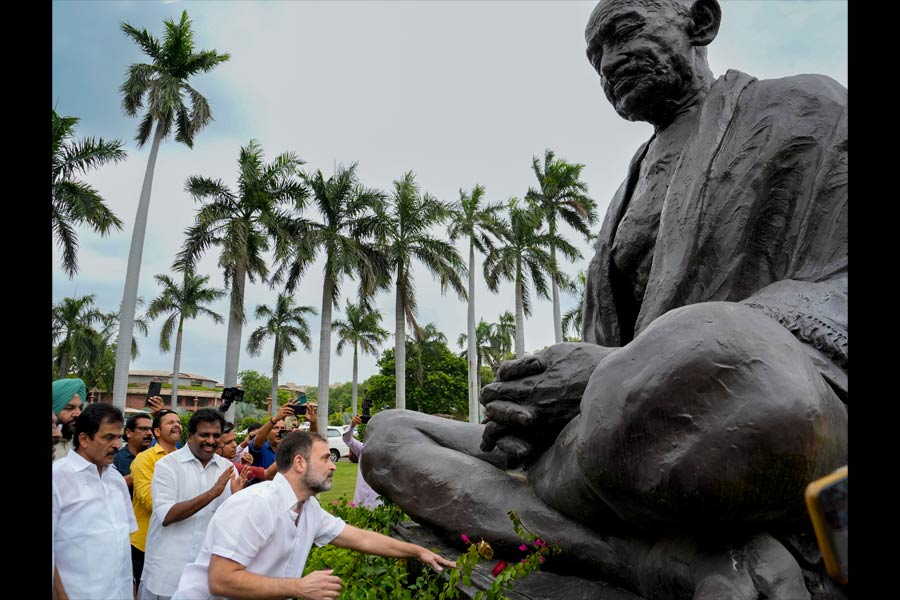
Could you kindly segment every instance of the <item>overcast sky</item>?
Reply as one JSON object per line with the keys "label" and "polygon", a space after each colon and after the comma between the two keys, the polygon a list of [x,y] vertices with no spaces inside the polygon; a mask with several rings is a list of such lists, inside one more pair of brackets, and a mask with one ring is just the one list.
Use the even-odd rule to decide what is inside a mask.
{"label": "overcast sky", "polygon": [[[584,27],[595,1],[404,1],[400,2],[96,1],[53,1],[52,103],[60,115],[80,117],[76,136],[124,140],[129,159],[92,172],[86,177],[124,222],[124,229],[105,238],[79,229],[79,273],[71,280],[63,274],[54,244],[53,300],[95,293],[98,307],[108,312],[121,303],[131,234],[150,144],[139,150],[134,140],[138,121],[122,114],[119,89],[129,64],[150,61],[120,30],[121,21],[163,37],[163,21],[189,11],[197,48],[230,53],[231,60],[190,81],[209,100],[215,120],[196,137],[193,151],[169,139],[161,145],[156,167],[138,295],[149,301],[160,293],[153,275],[168,272],[198,205],[183,189],[187,176],[199,175],[222,180],[235,190],[237,154],[252,139],[259,140],[269,161],[282,152],[295,151],[306,163],[305,168],[331,174],[335,164],[357,163],[362,183],[390,192],[393,181],[412,169],[422,189],[448,202],[458,200],[460,190],[483,184],[488,200],[498,202],[523,195],[535,182],[530,160],[548,148],[567,161],[586,164],[583,175],[602,217],[634,151],[651,133],[649,124],[625,122],[612,111],[585,56]],[[847,2],[839,0],[789,1],[725,0],[720,34],[709,48],[709,61],[716,76],[733,67],[762,78],[821,72],[847,86]],[[202,318],[186,323],[181,370],[223,380],[226,327]],[[466,305],[451,292],[445,297],[423,268],[414,269],[421,324],[435,323],[456,350],[455,338],[466,330]],[[319,319],[312,317],[313,349],[289,356],[279,381],[316,385]],[[551,302],[537,299],[525,324],[526,351],[532,352],[553,342]],[[479,269],[476,292],[476,317],[495,322],[502,311],[514,309],[513,287],[507,283],[494,295],[485,286]],[[132,369],[172,369],[173,354],[158,351],[159,319],[146,338],[139,336],[140,354]],[[322,261],[310,269],[295,297],[298,304],[321,308]],[[248,318],[259,303],[273,306],[277,290],[247,283]],[[242,351],[239,368],[271,372],[271,342],[257,358]],[[352,354],[331,357],[332,383],[351,380]],[[224,287],[214,247],[198,267],[218,287]],[[378,299],[385,329],[394,332],[393,296],[385,292]],[[588,244],[578,241],[585,258],[565,267],[572,274],[585,269],[591,254]],[[375,357],[362,356],[360,380],[377,372]],[[244,329],[242,346],[259,323],[250,318]],[[227,297],[212,308],[227,317]],[[563,294],[563,311],[577,301]]]}

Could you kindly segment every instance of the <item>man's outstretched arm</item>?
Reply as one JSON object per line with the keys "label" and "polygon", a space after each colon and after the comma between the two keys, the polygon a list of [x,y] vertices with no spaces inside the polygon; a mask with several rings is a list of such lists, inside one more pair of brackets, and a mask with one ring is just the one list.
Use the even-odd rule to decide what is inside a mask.
{"label": "man's outstretched arm", "polygon": [[396,558],[415,558],[428,565],[437,572],[442,571],[444,566],[454,568],[457,564],[423,547],[411,543],[405,542],[374,532],[360,529],[350,525],[346,525],[341,533],[330,542],[337,547],[349,548],[364,553]]}

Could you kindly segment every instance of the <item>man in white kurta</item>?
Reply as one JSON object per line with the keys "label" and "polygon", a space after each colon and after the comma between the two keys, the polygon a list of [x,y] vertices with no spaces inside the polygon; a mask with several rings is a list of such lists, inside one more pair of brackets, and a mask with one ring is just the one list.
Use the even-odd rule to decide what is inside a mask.
{"label": "man in white kurta", "polygon": [[196,558],[204,538],[209,521],[220,505],[234,492],[242,488],[246,480],[234,476],[233,464],[216,453],[225,421],[221,413],[212,409],[202,409],[194,413],[188,424],[188,441],[184,447],[160,459],[156,464],[151,485],[153,508],[149,525],[144,565],[139,592],[139,600],[154,600],[173,596],[184,567]]}
{"label": "man in white kurta", "polygon": [[53,464],[52,509],[53,555],[60,582],[70,600],[131,600],[133,596],[129,533],[137,529],[128,489],[122,476],[111,465],[119,448],[123,422],[122,412],[108,403],[96,403],[88,406],[78,419],[74,435],[75,449]]}
{"label": "man in white kurta", "polygon": [[234,597],[305,598],[315,592],[315,597],[330,600],[337,597],[341,590],[341,580],[329,570],[315,571],[301,578],[313,542],[319,546],[330,543],[362,552],[384,556],[417,558],[438,571],[455,564],[422,547],[348,525],[321,508],[314,494],[330,489],[335,464],[331,462],[328,444],[320,435],[297,431],[289,434],[280,442],[276,457],[278,472],[273,480],[260,483],[236,494],[223,503],[211,520],[199,554],[194,562],[186,566],[172,600],[217,600]]}

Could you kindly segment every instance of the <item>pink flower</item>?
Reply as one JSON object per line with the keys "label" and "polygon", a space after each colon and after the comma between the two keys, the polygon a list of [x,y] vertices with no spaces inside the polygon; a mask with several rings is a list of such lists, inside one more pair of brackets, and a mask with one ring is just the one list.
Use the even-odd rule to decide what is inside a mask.
{"label": "pink flower", "polygon": [[351,502],[349,506],[352,508],[355,508],[357,506],[355,502]]}
{"label": "pink flower", "polygon": [[524,559],[523,557],[520,561],[521,563],[525,563],[526,561],[525,557]]}
{"label": "pink flower", "polygon": [[543,563],[545,562],[545,558],[544,556],[540,556],[539,559],[540,563],[544,564]]}
{"label": "pink flower", "polygon": [[471,543],[469,539],[465,534],[461,534],[461,540],[468,544]]}
{"label": "pink flower", "polygon": [[534,546],[537,547],[544,547],[547,545],[546,544],[541,538],[537,538],[534,542]]}
{"label": "pink flower", "polygon": [[335,506],[337,506],[338,505],[338,501],[336,500],[334,500],[332,504]]}
{"label": "pink flower", "polygon": [[527,551],[528,548],[527,547],[525,544],[523,544],[519,546],[519,550],[523,551]]}
{"label": "pink flower", "polygon": [[499,560],[495,565],[492,570],[492,575],[496,578],[508,565],[505,560]]}

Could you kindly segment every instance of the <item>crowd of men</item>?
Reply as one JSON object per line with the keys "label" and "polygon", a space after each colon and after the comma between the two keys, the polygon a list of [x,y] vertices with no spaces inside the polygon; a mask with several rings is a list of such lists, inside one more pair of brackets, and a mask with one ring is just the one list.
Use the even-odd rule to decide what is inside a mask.
{"label": "crowd of men", "polygon": [[[134,414],[126,422],[120,409],[105,403],[84,404],[86,388],[80,379],[66,379],[53,382],[53,482],[52,487],[53,597],[58,599],[177,600],[255,597],[292,597],[330,600],[338,597],[342,581],[328,569],[301,576],[312,545],[331,544],[381,556],[416,558],[438,571],[455,564],[424,548],[351,526],[321,508],[314,494],[329,490],[336,465],[331,461],[327,440],[314,433],[285,429],[285,419],[294,413],[285,405],[265,424],[251,428],[245,441],[237,445],[234,428],[217,409],[206,408],[194,411],[187,425],[187,442],[182,446],[182,424],[177,412],[165,408],[161,396],[149,399],[150,413]],[[316,409],[310,405],[307,415],[315,431]]]}

